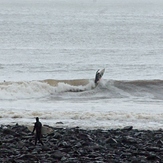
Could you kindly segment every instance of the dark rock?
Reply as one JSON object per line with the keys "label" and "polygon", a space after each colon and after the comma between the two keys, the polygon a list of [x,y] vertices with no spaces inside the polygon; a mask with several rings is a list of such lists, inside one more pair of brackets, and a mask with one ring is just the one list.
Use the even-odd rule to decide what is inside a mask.
{"label": "dark rock", "polygon": [[145,149],[148,151],[156,151],[154,152],[160,151],[160,148],[158,147],[146,147]]}
{"label": "dark rock", "polygon": [[58,142],[58,146],[62,147],[67,148],[71,147],[71,144],[67,143],[69,142],[63,141],[59,143]]}
{"label": "dark rock", "polygon": [[111,138],[109,138],[105,140],[105,143],[113,144],[117,144],[118,143],[115,139]]}
{"label": "dark rock", "polygon": [[42,149],[42,151],[49,151],[50,150],[49,147],[43,146]]}
{"label": "dark rock", "polygon": [[163,141],[162,140],[158,140],[156,143],[157,145],[162,146],[163,146]]}
{"label": "dark rock", "polygon": [[130,153],[124,153],[124,152],[119,156],[125,158],[130,157],[133,155]]}
{"label": "dark rock", "polygon": [[125,130],[129,131],[133,129],[133,126],[127,126],[122,129]]}
{"label": "dark rock", "polygon": [[137,143],[137,140],[133,137],[129,136],[125,136],[122,141],[125,143],[131,143],[129,144]]}
{"label": "dark rock", "polygon": [[53,137],[57,139],[63,138],[62,137],[62,135],[61,134],[56,132]]}
{"label": "dark rock", "polygon": [[3,132],[3,134],[10,135],[16,134],[13,132],[15,131],[13,131],[10,129],[4,129]]}
{"label": "dark rock", "polygon": [[100,163],[106,162],[121,163],[145,163],[147,162],[152,163],[161,162],[163,159],[163,130],[158,130],[154,131],[150,130],[139,130],[135,129],[131,126],[124,127],[123,129],[119,129],[103,130],[100,129],[96,130],[86,130],[78,128],[57,128],[51,127],[53,132],[44,136],[42,139],[44,143],[44,146],[38,143],[35,147],[34,142],[34,135],[31,135],[31,132],[24,126],[17,125],[11,126],[4,126],[4,125],[0,127],[0,162],[5,163],[14,163],[38,162],[42,163],[59,162],[69,163],[84,162],[93,163],[91,162]]}
{"label": "dark rock", "polygon": [[62,152],[58,150],[59,151],[54,152],[53,157],[58,158],[60,159],[64,156]]}
{"label": "dark rock", "polygon": [[78,141],[76,145],[75,143],[75,147],[80,148],[78,147],[82,147],[82,144],[79,142]]}
{"label": "dark rock", "polygon": [[67,158],[63,156],[61,159],[61,161],[65,162],[67,159]]}
{"label": "dark rock", "polygon": [[56,122],[56,124],[65,124],[62,122]]}
{"label": "dark rock", "polygon": [[135,137],[139,137],[143,134],[140,132],[135,132],[134,135]]}
{"label": "dark rock", "polygon": [[93,150],[94,151],[102,149],[101,148],[101,146],[99,144],[95,143],[91,145],[91,147]]}
{"label": "dark rock", "polygon": [[160,160],[160,159],[157,155],[153,153],[149,153],[147,157],[147,160],[153,161],[156,160]]}

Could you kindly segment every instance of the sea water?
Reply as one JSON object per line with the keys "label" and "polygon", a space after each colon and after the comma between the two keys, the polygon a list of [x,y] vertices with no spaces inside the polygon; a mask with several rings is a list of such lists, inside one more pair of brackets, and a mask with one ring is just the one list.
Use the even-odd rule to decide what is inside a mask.
{"label": "sea water", "polygon": [[[36,0],[0,0],[0,124],[13,124],[17,123],[21,124],[30,125],[35,121],[35,117],[39,117],[42,123],[48,125],[57,126],[55,122],[62,122],[61,126],[67,127],[98,128],[107,129],[127,126],[132,125],[136,128],[154,129],[163,128],[163,33],[162,29],[163,25],[163,0],[139,0],[135,1],[127,0]],[[93,83],[96,71],[105,68],[105,73],[97,86]]]}

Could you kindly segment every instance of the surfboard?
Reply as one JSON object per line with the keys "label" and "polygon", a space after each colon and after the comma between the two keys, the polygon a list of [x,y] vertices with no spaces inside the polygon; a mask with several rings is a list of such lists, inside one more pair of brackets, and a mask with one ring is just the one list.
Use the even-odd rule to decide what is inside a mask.
{"label": "surfboard", "polygon": [[104,74],[105,70],[105,68],[101,70],[97,70],[95,77],[95,80],[94,81],[96,85],[98,85],[101,79]]}
{"label": "surfboard", "polygon": [[[47,134],[54,132],[55,131],[51,128],[47,126],[44,126],[43,124],[42,129],[42,135]],[[32,133],[34,126],[27,126],[28,130],[30,130]],[[35,130],[35,132],[36,132],[36,131]]]}

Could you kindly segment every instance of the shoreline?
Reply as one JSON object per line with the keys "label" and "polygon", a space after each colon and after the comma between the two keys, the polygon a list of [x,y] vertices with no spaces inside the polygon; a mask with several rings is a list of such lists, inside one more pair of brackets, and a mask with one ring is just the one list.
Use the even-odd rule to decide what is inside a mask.
{"label": "shoreline", "polygon": [[50,132],[43,135],[42,139],[44,146],[38,143],[35,147],[34,142],[34,135],[32,135],[30,130],[26,126],[15,124],[17,125],[1,125],[0,130],[0,162],[5,163],[24,163],[28,162],[53,163],[53,162],[76,163],[76,162],[81,163],[87,162],[88,163],[94,162],[103,163],[107,162],[114,163],[123,163],[121,162],[136,163],[140,162],[144,163],[149,162],[153,163],[157,162],[158,163],[163,160],[163,129],[155,130],[141,130],[135,129],[131,126],[127,126],[121,129],[117,129],[101,130],[103,129],[90,130],[82,129],[78,127],[72,128],[58,128],[50,126],[45,126],[50,129]]}
{"label": "shoreline", "polygon": [[[122,129],[126,127],[127,126],[133,126],[133,129],[142,130],[158,130],[163,129],[163,125],[156,124],[153,126],[151,126],[145,123],[143,123],[140,125],[135,124],[131,123],[127,124],[129,123],[118,125],[111,124],[107,125],[91,125],[93,124],[87,125],[82,125],[81,126],[82,122],[81,120],[81,124],[77,124],[73,123],[72,125],[70,122],[70,124],[63,121],[56,121],[52,123],[47,122],[40,118],[43,126],[48,126],[54,128],[74,128],[79,127],[80,129],[89,130],[96,130],[100,129],[105,130],[118,129]],[[10,125],[8,126],[13,126],[17,124],[19,124],[21,126],[26,126],[33,127],[35,122],[33,118],[31,120],[34,122],[30,122],[26,121],[24,122],[20,121],[10,122],[11,123],[7,122],[0,123],[0,126],[5,126]]]}

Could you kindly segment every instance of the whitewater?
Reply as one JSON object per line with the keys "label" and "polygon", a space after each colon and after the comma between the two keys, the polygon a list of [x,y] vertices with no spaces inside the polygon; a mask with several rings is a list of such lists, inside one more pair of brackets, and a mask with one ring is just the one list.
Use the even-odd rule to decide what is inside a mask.
{"label": "whitewater", "polygon": [[[18,124],[32,125],[35,120],[38,116],[43,124],[61,127],[65,127],[98,128],[104,129],[119,128],[130,125],[139,129],[156,129],[163,128],[163,39],[163,35],[162,31],[163,23],[163,2],[159,0],[154,1],[150,0],[143,0],[133,2],[129,0],[122,1],[118,0],[68,0],[27,0],[23,1],[19,0],[0,0],[0,125],[5,124]],[[97,87],[94,82],[96,70],[105,68],[105,72]]]}

